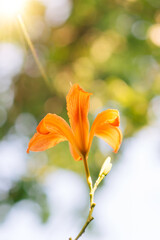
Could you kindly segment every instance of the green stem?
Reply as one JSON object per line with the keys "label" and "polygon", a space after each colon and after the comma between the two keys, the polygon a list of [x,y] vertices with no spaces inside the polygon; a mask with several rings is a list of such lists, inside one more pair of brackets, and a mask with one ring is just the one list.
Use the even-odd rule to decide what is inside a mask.
{"label": "green stem", "polygon": [[[83,160],[86,176],[87,181],[90,191],[90,207],[88,216],[86,221],[84,225],[79,233],[75,239],[76,240],[78,240],[80,237],[85,231],[85,230],[89,224],[94,218],[92,217],[92,213],[94,208],[96,204],[93,201],[94,196],[94,192],[92,186],[92,181],[89,170],[87,158],[84,155]],[[69,239],[71,240],[71,238]]]}
{"label": "green stem", "polygon": [[[94,208],[97,205],[94,202],[94,194],[98,186],[103,179],[104,179],[105,175],[103,174],[99,176],[95,183],[93,187],[92,186],[92,181],[89,170],[88,165],[87,158],[85,157],[83,157],[83,159],[85,170],[87,182],[90,190],[90,207],[88,216],[86,221],[84,225],[81,230],[77,236],[74,240],[78,240],[85,231],[87,227],[94,218],[93,219],[92,215]],[[69,238],[69,240],[72,240],[72,238]]]}
{"label": "green stem", "polygon": [[76,240],[78,240],[80,237],[85,231],[85,230],[89,224],[94,218],[92,217],[92,213],[95,206],[94,204],[91,209],[90,207],[90,209],[89,214],[87,219],[84,225],[79,233],[75,239]]}
{"label": "green stem", "polygon": [[86,176],[87,182],[90,190],[91,192],[92,186],[92,181],[89,170],[88,163],[86,156],[84,156],[83,159],[83,161],[85,169]]}

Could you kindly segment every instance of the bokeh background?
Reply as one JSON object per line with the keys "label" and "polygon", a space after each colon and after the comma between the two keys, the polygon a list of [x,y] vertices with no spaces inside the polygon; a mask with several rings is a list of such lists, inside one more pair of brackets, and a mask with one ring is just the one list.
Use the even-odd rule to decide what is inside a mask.
{"label": "bokeh background", "polygon": [[34,132],[39,121],[49,112],[58,114],[68,121],[65,98],[70,86],[70,82],[77,83],[87,91],[92,92],[89,117],[91,125],[97,113],[108,108],[115,108],[120,111],[121,119],[121,128],[124,136],[122,145],[117,155],[112,153],[112,149],[103,142],[95,138],[93,142],[89,157],[89,164],[92,177],[95,181],[103,161],[109,154],[112,158],[113,168],[95,194],[96,207],[93,214],[95,218],[81,239],[88,240],[121,240],[160,239],[160,0],[48,0],[26,1],[25,8],[20,12],[39,59],[44,68],[47,78],[43,78],[35,62],[16,16],[10,20],[11,2],[16,4],[16,0],[11,0],[4,15],[2,4],[0,0],[0,240],[19,240],[24,239],[37,240],[61,240],[76,236],[86,219],[88,212],[89,202],[88,189],[85,179],[83,163],[74,161],[70,154],[67,142],[62,143],[51,149],[44,152],[26,154],[27,145]]}

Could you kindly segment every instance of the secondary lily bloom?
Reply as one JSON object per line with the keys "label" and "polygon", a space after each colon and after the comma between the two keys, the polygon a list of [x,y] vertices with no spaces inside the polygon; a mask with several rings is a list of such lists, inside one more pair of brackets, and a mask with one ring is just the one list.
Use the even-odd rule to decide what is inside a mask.
{"label": "secondary lily bloom", "polygon": [[37,127],[37,131],[31,139],[28,146],[27,153],[30,151],[43,151],[50,148],[63,141],[68,140],[70,149],[72,155],[75,160],[80,160],[83,158],[87,158],[92,142],[94,136],[100,137],[105,141],[113,148],[114,152],[117,152],[121,144],[122,138],[121,130],[119,129],[120,119],[118,110],[108,109],[98,114],[93,123],[89,132],[89,128],[88,114],[89,108],[89,100],[91,93],[85,92],[78,84],[74,84],[71,88],[66,98],[67,102],[67,109],[70,123],[70,127],[64,119],[59,116],[55,114],[48,113],[41,121]]}

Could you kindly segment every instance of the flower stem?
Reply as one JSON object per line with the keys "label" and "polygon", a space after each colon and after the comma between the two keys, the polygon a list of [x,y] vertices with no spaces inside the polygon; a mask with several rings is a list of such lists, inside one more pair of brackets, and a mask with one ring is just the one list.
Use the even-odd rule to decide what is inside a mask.
{"label": "flower stem", "polygon": [[94,218],[92,217],[92,213],[95,205],[91,208],[90,209],[89,214],[85,224],[84,225],[79,233],[75,239],[76,240],[78,240],[80,237],[85,231],[85,230],[89,224]]}
{"label": "flower stem", "polygon": [[[97,205],[93,202],[94,196],[94,192],[92,187],[91,185],[90,192],[90,207],[88,216],[86,221],[84,225],[79,233],[75,239],[76,240],[78,240],[85,231],[87,227],[94,218],[93,219],[92,213],[94,209],[94,207]],[[72,240],[71,237],[70,240]]]}
{"label": "flower stem", "polygon": [[[86,221],[81,230],[77,236],[74,240],[78,240],[85,231],[87,227],[93,219],[94,219],[92,215],[94,208],[97,205],[94,202],[94,194],[98,186],[103,179],[104,179],[105,175],[103,174],[98,176],[98,178],[95,183],[93,187],[92,185],[92,181],[89,170],[88,165],[88,163],[86,157],[83,158],[83,159],[85,170],[87,182],[90,190],[90,207],[88,216]],[[69,238],[69,240],[72,240],[72,238]]]}
{"label": "flower stem", "polygon": [[[89,224],[94,218],[92,217],[92,213],[94,208],[96,204],[93,202],[94,194],[93,188],[92,185],[92,180],[90,175],[87,159],[84,155],[83,160],[83,161],[85,169],[86,177],[87,181],[90,191],[90,207],[88,216],[86,221],[84,225],[79,233],[75,239],[76,240],[78,240],[80,237],[85,231],[85,230]],[[72,240],[72,238],[68,239],[71,240]]]}
{"label": "flower stem", "polygon": [[89,170],[87,158],[84,156],[83,159],[83,161],[85,169],[86,176],[87,182],[90,190],[91,192],[92,186],[92,181]]}

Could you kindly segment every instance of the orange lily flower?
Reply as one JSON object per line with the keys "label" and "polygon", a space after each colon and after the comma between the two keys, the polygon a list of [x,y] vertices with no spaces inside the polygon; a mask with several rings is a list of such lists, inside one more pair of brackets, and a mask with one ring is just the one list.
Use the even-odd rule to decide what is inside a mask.
{"label": "orange lily flower", "polygon": [[120,128],[119,130],[120,119],[118,110],[108,109],[98,114],[93,123],[89,133],[89,123],[88,118],[89,104],[89,100],[91,93],[85,92],[78,84],[74,84],[71,88],[66,98],[67,102],[67,109],[70,123],[70,127],[67,122],[59,116],[50,113],[45,116],[41,121],[37,127],[37,131],[31,139],[28,146],[27,153],[30,151],[43,151],[50,148],[63,141],[69,140],[70,151],[72,155],[75,160],[87,159],[88,155],[92,142],[94,136],[100,137],[110,145],[113,149],[116,154],[120,146],[122,139],[122,134]]}

